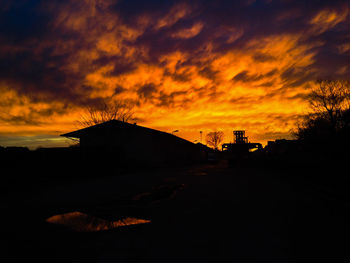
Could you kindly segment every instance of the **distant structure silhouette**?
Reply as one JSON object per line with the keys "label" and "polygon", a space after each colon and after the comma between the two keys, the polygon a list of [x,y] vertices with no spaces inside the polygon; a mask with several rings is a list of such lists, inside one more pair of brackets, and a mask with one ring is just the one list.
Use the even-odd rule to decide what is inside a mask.
{"label": "distant structure silhouette", "polygon": [[245,157],[249,154],[250,151],[254,149],[262,149],[262,145],[259,143],[252,143],[248,141],[248,137],[245,136],[245,131],[243,130],[235,130],[237,131],[233,131],[234,139],[234,143],[226,143],[222,145],[222,150],[224,154],[224,156],[228,159],[240,158]]}
{"label": "distant structure silhouette", "polygon": [[241,144],[248,143],[248,137],[245,137],[245,131],[243,130],[236,130],[238,131],[233,131],[234,136],[235,140],[234,139],[235,144]]}
{"label": "distant structure silhouette", "polygon": [[117,120],[111,120],[106,122],[78,130],[60,135],[69,138],[78,138],[80,141],[80,148],[88,154],[97,154],[99,158],[104,158],[115,162],[140,163],[158,163],[182,161],[197,161],[206,160],[208,148],[198,144],[195,144],[172,134]]}

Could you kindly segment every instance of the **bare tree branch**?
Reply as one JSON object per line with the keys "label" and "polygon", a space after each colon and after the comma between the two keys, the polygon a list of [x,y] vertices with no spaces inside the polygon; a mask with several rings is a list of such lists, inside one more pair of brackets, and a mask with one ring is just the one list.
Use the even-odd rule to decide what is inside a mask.
{"label": "bare tree branch", "polygon": [[309,96],[309,105],[313,112],[321,117],[328,119],[334,128],[336,128],[340,125],[339,121],[341,117],[343,111],[349,108],[350,102],[350,94],[349,81],[341,80],[316,80],[317,86],[313,88]]}
{"label": "bare tree branch", "polygon": [[221,131],[215,131],[207,134],[206,139],[207,140],[207,144],[215,149],[219,149],[218,148],[220,144],[223,140],[224,136],[224,133]]}
{"label": "bare tree branch", "polygon": [[87,107],[86,111],[82,116],[81,114],[80,120],[77,121],[77,125],[80,127],[88,127],[108,121],[113,120],[119,120],[125,122],[133,121],[137,119],[134,116],[133,106],[129,103],[119,103],[121,102],[107,103],[106,101],[102,103],[94,106]]}
{"label": "bare tree branch", "polygon": [[337,80],[321,79],[316,81],[316,86],[311,91],[309,95],[308,100],[311,112],[303,118],[303,121],[299,125],[295,134],[297,138],[334,138],[348,123],[346,115],[349,113],[350,105],[350,81],[346,80]]}

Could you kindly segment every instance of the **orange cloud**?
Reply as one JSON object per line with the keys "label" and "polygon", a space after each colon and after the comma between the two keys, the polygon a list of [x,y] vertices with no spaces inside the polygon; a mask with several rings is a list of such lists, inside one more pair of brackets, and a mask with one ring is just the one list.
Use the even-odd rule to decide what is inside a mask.
{"label": "orange cloud", "polygon": [[349,15],[349,10],[345,9],[344,9],[340,11],[324,9],[319,12],[312,18],[310,22],[313,26],[312,30],[315,30],[318,34],[326,31],[347,19],[348,13]]}

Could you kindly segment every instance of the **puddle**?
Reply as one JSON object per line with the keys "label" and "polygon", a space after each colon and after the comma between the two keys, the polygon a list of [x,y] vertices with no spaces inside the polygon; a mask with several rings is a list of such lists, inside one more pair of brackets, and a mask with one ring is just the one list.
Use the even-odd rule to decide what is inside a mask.
{"label": "puddle", "polygon": [[45,220],[48,221],[47,222],[66,226],[77,232],[94,232],[112,229],[125,226],[141,224],[150,223],[151,221],[149,220],[133,218],[130,217],[123,219],[115,221],[108,221],[104,219],[92,216],[76,211],[77,212],[72,212],[53,216]]}

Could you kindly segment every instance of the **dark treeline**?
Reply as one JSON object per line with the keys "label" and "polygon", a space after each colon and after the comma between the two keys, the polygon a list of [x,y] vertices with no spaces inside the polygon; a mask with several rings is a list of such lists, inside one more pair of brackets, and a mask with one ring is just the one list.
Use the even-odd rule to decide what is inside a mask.
{"label": "dark treeline", "polygon": [[296,131],[295,134],[297,138],[301,143],[318,157],[324,156],[326,158],[330,161],[345,160],[348,156],[350,141],[350,82],[342,80],[319,80],[315,83],[318,84],[312,90],[308,98],[311,111],[308,115],[306,115]]}
{"label": "dark treeline", "polygon": [[310,108],[309,114],[305,115],[299,124],[294,134],[297,140],[278,140],[265,147],[263,156],[259,160],[260,165],[269,169],[275,169],[284,176],[288,176],[293,182],[294,178],[299,185],[301,181],[311,185],[316,186],[327,190],[328,194],[340,197],[345,200],[349,200],[348,188],[350,181],[347,170],[348,162],[350,155],[350,82],[339,80],[318,80],[308,97]]}
{"label": "dark treeline", "polygon": [[310,106],[311,112],[307,115],[306,115],[296,131],[296,135],[298,139],[306,142],[311,141],[340,140],[349,141],[350,121],[350,81],[332,80],[318,80],[316,83],[317,85],[311,92],[308,97],[308,101]]}

